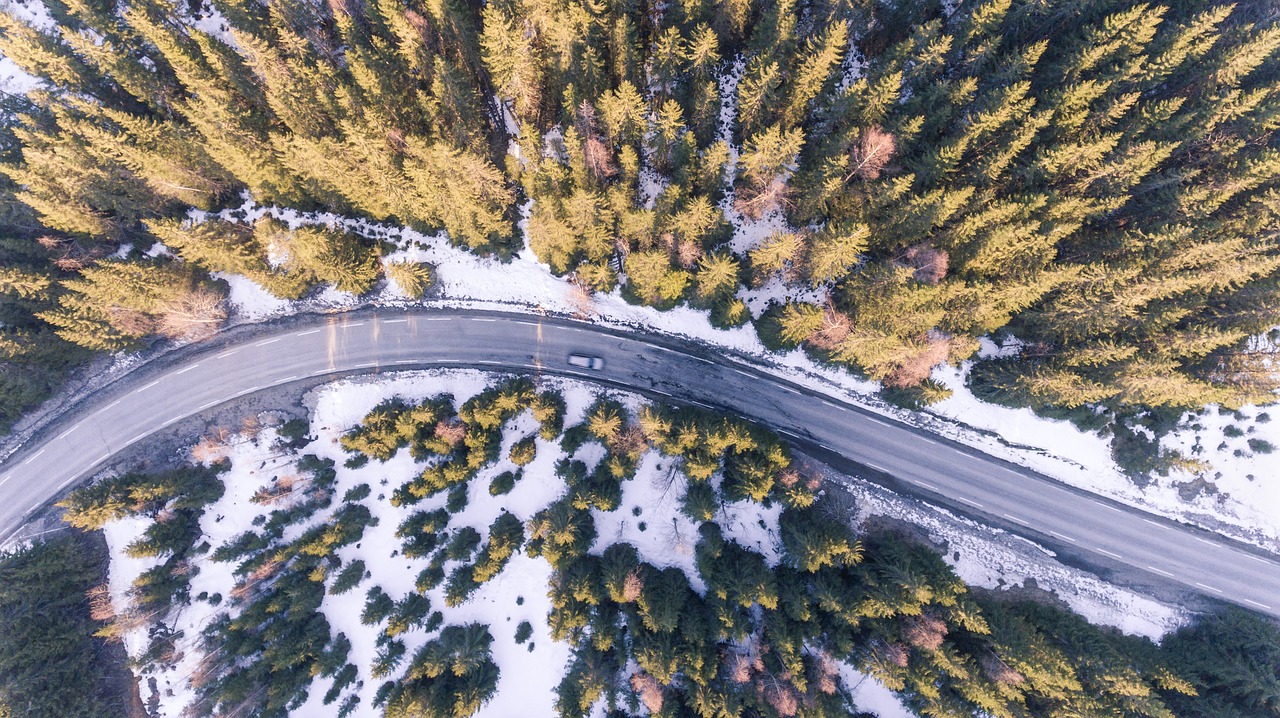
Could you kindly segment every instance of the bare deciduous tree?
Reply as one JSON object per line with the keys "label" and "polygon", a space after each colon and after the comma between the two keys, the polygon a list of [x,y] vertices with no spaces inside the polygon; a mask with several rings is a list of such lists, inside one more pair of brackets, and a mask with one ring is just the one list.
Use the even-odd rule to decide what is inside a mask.
{"label": "bare deciduous tree", "polygon": [[90,618],[95,621],[109,621],[115,618],[116,614],[111,598],[109,585],[105,583],[93,587],[85,594],[89,601],[90,611]]}
{"label": "bare deciduous tree", "polygon": [[933,651],[938,649],[942,644],[948,631],[946,623],[939,617],[930,613],[925,613],[919,616],[908,618],[905,623],[902,635],[909,645],[922,650]]}
{"label": "bare deciduous tree", "polygon": [[851,169],[845,178],[846,183],[856,176],[866,180],[874,180],[879,177],[896,151],[896,141],[894,136],[878,126],[872,126],[863,132],[861,136],[850,152]]}
{"label": "bare deciduous tree", "polygon": [[997,655],[991,651],[979,658],[979,664],[984,674],[993,681],[1005,685],[1017,685],[1025,682],[1025,677],[1011,667]]}
{"label": "bare deciduous tree", "polygon": [[740,214],[754,221],[758,220],[770,212],[791,206],[790,198],[792,191],[784,177],[776,177],[756,187],[743,187],[738,190],[734,203],[734,209]]}
{"label": "bare deciduous tree", "polygon": [[466,426],[460,421],[454,420],[452,421],[441,421],[436,424],[434,431],[434,435],[451,446],[456,446],[465,439],[467,432]]}
{"label": "bare deciduous tree", "polygon": [[624,579],[622,593],[623,602],[633,602],[637,600],[643,592],[644,584],[638,568],[631,570]]}
{"label": "bare deciduous tree", "polygon": [[598,180],[604,180],[616,175],[618,170],[613,157],[612,148],[597,135],[591,135],[585,140],[583,150],[587,167]]}
{"label": "bare deciduous tree", "polygon": [[777,677],[765,675],[759,689],[765,701],[781,716],[788,718],[797,714],[800,707],[800,698],[794,686],[789,682]]}
{"label": "bare deciduous tree", "polygon": [[937,249],[927,244],[914,245],[906,251],[905,257],[910,266],[915,270],[913,276],[917,281],[932,285],[938,284],[947,274],[949,263],[949,254],[944,250]]}
{"label": "bare deciduous tree", "polygon": [[703,256],[703,249],[700,243],[690,239],[685,239],[679,241],[676,245],[674,254],[676,262],[684,269],[692,269]]}
{"label": "bare deciduous tree", "polygon": [[826,351],[837,351],[850,333],[852,328],[851,321],[848,316],[836,309],[829,300],[823,307],[823,321],[821,327],[810,335],[806,341],[816,348]]}
{"label": "bare deciduous tree", "polygon": [[592,292],[589,286],[578,278],[576,272],[571,279],[568,294],[568,300],[573,309],[574,316],[579,319],[588,319],[592,314]]}
{"label": "bare deciduous tree", "polygon": [[227,316],[224,299],[221,294],[205,288],[199,288],[189,292],[185,292],[175,299],[161,307],[157,328],[159,333],[169,338],[190,341],[198,341],[212,336],[225,321]]}
{"label": "bare deciduous tree", "polygon": [[884,664],[904,668],[908,665],[909,659],[909,653],[904,645],[897,643],[888,643],[877,639],[873,641],[872,650],[873,654],[877,660]]}
{"label": "bare deciduous tree", "polygon": [[950,339],[939,332],[930,331],[926,339],[926,345],[922,350],[905,360],[885,377],[884,382],[890,386],[902,388],[918,385],[930,376],[933,367],[946,361],[950,353]]}
{"label": "bare deciduous tree", "polygon": [[633,689],[638,695],[640,700],[651,713],[658,713],[662,708],[664,702],[663,687],[656,677],[641,671],[632,675],[630,682]]}

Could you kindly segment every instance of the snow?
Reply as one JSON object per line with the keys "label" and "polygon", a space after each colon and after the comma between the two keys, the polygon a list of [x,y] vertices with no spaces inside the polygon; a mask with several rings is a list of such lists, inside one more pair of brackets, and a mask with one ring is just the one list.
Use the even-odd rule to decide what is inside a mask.
{"label": "snow", "polygon": [[229,24],[213,2],[203,2],[200,7],[195,17],[188,19],[192,27],[222,42],[232,48],[239,49],[240,45],[235,40]]}
{"label": "snow", "polygon": [[154,242],[151,246],[144,254],[149,258],[168,257],[172,257],[175,255],[167,246],[160,242]]}
{"label": "snow", "polygon": [[754,318],[758,318],[772,305],[793,302],[804,302],[821,306],[827,301],[828,291],[824,288],[815,289],[806,285],[787,284],[781,277],[774,276],[758,288],[743,288],[738,291],[736,296],[744,301]]}
{"label": "snow", "polygon": [[1229,516],[1240,524],[1271,530],[1269,537],[1276,541],[1277,508],[1280,504],[1280,476],[1276,470],[1280,460],[1274,452],[1280,450],[1280,423],[1272,419],[1280,414],[1276,407],[1243,407],[1238,414],[1222,407],[1212,406],[1198,412],[1187,413],[1183,418],[1181,430],[1163,437],[1161,447],[1176,450],[1189,458],[1207,461],[1210,467],[1201,474],[1206,486],[1189,499],[1182,483],[1193,477],[1181,471],[1171,479],[1159,481],[1164,490],[1216,517]]}
{"label": "snow", "polygon": [[[159,703],[158,718],[178,718],[196,696],[187,679],[196,674],[203,655],[199,644],[203,629],[217,616],[227,611],[228,600],[216,606],[196,598],[203,592],[229,597],[235,584],[234,564],[213,562],[205,556],[192,559],[197,569],[190,576],[191,603],[176,609],[164,621],[183,636],[178,641],[178,659],[171,669],[141,674],[144,703],[149,698],[148,678],[156,678]],[[228,453],[233,469],[221,477],[226,487],[224,496],[208,506],[199,522],[205,539],[215,548],[250,528],[249,522],[254,516],[267,512],[266,508],[255,505],[250,500],[268,472],[287,473],[291,466],[291,461],[282,461],[272,446],[277,437],[269,428],[254,438],[240,434],[229,448]],[[149,518],[132,516],[107,524],[104,531],[110,554],[109,589],[118,614],[127,611],[128,596],[132,583],[141,573],[163,562],[161,558],[130,558],[123,553],[127,545],[142,534],[152,522]],[[124,647],[132,658],[146,653],[150,640],[146,625],[123,634]]]}
{"label": "snow", "polygon": [[867,63],[857,45],[859,38],[851,33],[848,49],[842,62],[841,73],[841,80],[837,92],[841,94],[848,92],[855,82],[865,76]]}
{"label": "snow", "polygon": [[881,718],[917,718],[915,714],[905,707],[899,697],[873,677],[865,675],[845,663],[838,663],[841,683],[853,694],[855,704],[860,711],[870,712]]}
{"label": "snow", "polygon": [[[1161,446],[1181,451],[1186,457],[1206,460],[1212,468],[1206,470],[1207,489],[1194,493],[1187,489],[1196,476],[1179,470],[1141,485],[1125,474],[1113,460],[1108,438],[1081,431],[1069,422],[1038,416],[1029,409],[1015,409],[982,402],[967,389],[964,377],[973,364],[967,363],[959,368],[947,366],[936,368],[932,377],[952,389],[953,396],[930,407],[928,413],[951,421],[935,430],[1001,457],[1007,458],[1077,487],[1156,513],[1213,530],[1276,552],[1280,547],[1280,482],[1272,480],[1276,459],[1270,455],[1249,451],[1247,439],[1258,438],[1280,448],[1280,425],[1252,421],[1252,417],[1267,413],[1265,409],[1246,407],[1242,411],[1243,420],[1237,421],[1211,406],[1198,416],[1187,414],[1181,429],[1163,438]],[[1226,438],[1222,430],[1234,423],[1246,434],[1236,439]],[[964,429],[965,425],[993,434],[983,439]],[[1133,430],[1153,436],[1145,427],[1137,426]]]}
{"label": "snow", "polygon": [[43,84],[41,80],[25,72],[14,62],[10,58],[0,57],[0,91],[16,95],[23,95]]}
{"label": "snow", "polygon": [[[634,479],[623,483],[623,495],[618,509],[612,512],[592,510],[598,535],[592,553],[599,554],[615,543],[629,543],[636,547],[641,559],[660,568],[675,567],[685,573],[694,589],[700,593],[705,591],[705,584],[696,570],[693,550],[699,538],[697,525],[679,512],[686,482],[669,459],[662,458],[657,452],[650,451],[643,456]],[[633,515],[634,509],[640,509],[640,515]]]}
{"label": "snow", "polygon": [[[469,370],[431,370],[348,378],[317,387],[306,395],[314,440],[297,452],[280,449],[275,428],[245,429],[225,440],[231,467],[222,477],[227,492],[201,516],[202,539],[217,548],[251,527],[253,520],[292,500],[265,507],[250,501],[257,490],[296,472],[295,459],[305,453],[335,460],[335,497],[365,483],[373,490],[362,502],[378,520],[358,542],[336,551],[344,566],[361,559],[372,576],[344,595],[327,594],[319,609],[330,623],[332,637],[344,633],[353,645],[348,660],[360,670],[356,716],[378,716],[372,698],[383,680],[370,676],[379,628],[360,624],[367,589],[377,585],[396,601],[410,592],[427,559],[402,557],[396,529],[411,513],[443,507],[444,493],[411,506],[395,507],[388,500],[391,490],[418,474],[424,466],[403,449],[386,462],[372,461],[354,470],[343,465],[348,456],[337,440],[383,400],[398,396],[411,402],[448,392],[457,406],[495,381],[495,375]],[[923,527],[933,541],[946,545],[947,559],[967,583],[998,590],[1033,580],[1094,622],[1157,639],[1186,620],[1184,613],[1060,564],[1043,548],[853,477],[827,471],[827,482],[838,481],[855,496],[861,522],[872,516],[893,517]],[[479,622],[491,627],[493,660],[501,667],[497,695],[477,714],[483,718],[554,714],[554,690],[571,656],[568,644],[552,642],[548,632],[550,566],[519,552],[501,573],[458,607],[445,606],[443,585],[427,593],[433,609],[445,613],[445,626]],[[646,562],[682,569],[698,591],[706,589],[693,566],[697,527],[678,512],[686,480],[669,459],[651,451],[642,456],[635,478],[623,483],[623,498],[616,511],[594,511],[598,536],[593,553],[621,540],[633,544]],[[485,468],[469,485],[467,506],[450,520],[450,530],[469,525],[484,535],[494,519],[506,510],[525,522],[565,491],[553,468],[564,455],[559,443],[537,440],[537,455],[511,493],[495,497],[486,490],[491,478],[514,467],[506,455],[512,444],[537,432],[538,424],[527,411],[505,425],[499,461]],[[201,629],[231,606],[224,600],[218,607],[194,598],[202,593],[230,596],[235,584],[232,563],[222,564],[194,555],[190,603],[164,619],[181,634],[180,656],[172,668],[143,674],[144,697],[158,700],[159,716],[176,718],[196,696],[187,681],[199,669]],[[762,554],[771,566],[779,561],[778,516],[781,509],[744,501],[726,505],[716,518],[726,537]],[[124,610],[132,580],[160,560],[127,558],[123,549],[146,530],[151,519],[131,516],[104,527],[112,558],[108,584],[118,610]],[[602,395],[622,403],[633,417],[646,400],[569,379],[544,378],[541,386],[559,391],[566,400],[566,427],[582,422],[589,407]],[[842,664],[840,676],[861,709],[883,718],[911,718],[896,695],[874,680]],[[337,709],[321,702],[333,679],[317,678],[297,715],[330,715]],[[144,625],[123,635],[126,650],[135,658],[147,649],[148,631]],[[430,635],[417,628],[400,635],[407,648],[401,671]],[[604,455],[600,445],[587,441],[572,457],[593,465]],[[327,519],[332,506],[288,530],[290,538]],[[529,642],[516,645],[513,634],[522,620],[535,629]],[[150,678],[156,679],[157,694],[148,695]]]}
{"label": "snow", "polygon": [[258,321],[269,317],[289,313],[293,304],[287,300],[276,298],[256,283],[244,276],[220,272],[216,272],[211,275],[216,279],[226,282],[229,286],[228,302],[238,317],[248,321]]}
{"label": "snow", "polygon": [[982,359],[1007,358],[1017,356],[1021,353],[1023,343],[1015,338],[1009,338],[999,345],[990,337],[980,337],[979,342],[979,349],[977,356]]}

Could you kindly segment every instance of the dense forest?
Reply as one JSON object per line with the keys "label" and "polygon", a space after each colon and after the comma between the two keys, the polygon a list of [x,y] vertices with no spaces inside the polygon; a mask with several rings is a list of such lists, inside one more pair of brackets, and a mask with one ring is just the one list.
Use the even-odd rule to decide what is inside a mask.
{"label": "dense forest", "polygon": [[[1156,643],[1092,624],[1054,602],[967,588],[932,546],[891,530],[851,530],[847,497],[823,484],[821,468],[796,456],[780,437],[741,420],[705,411],[650,405],[635,410],[603,394],[570,422],[562,393],[515,378],[461,401],[445,393],[420,401],[384,400],[339,439],[347,469],[369,469],[359,476],[394,476],[388,462],[411,455],[415,468],[407,482],[376,489],[313,454],[306,424],[282,430],[276,454],[293,451],[298,471],[273,470],[253,497],[262,510],[249,529],[212,545],[202,534],[199,517],[222,493],[218,444],[201,442],[213,467],[119,476],[76,491],[64,505],[74,526],[93,529],[127,515],[155,519],[125,550],[130,557],[156,557],[157,564],[139,575],[105,634],[145,630],[151,644],[134,662],[144,676],[201,649],[191,715],[286,716],[314,698],[345,716],[370,698],[388,717],[466,718],[495,696],[501,669],[491,651],[495,631],[514,630],[490,599],[480,604],[492,620],[457,622],[454,612],[521,553],[550,563],[550,612],[538,633],[573,648],[555,695],[560,716],[608,715],[810,717],[859,715],[840,671],[849,665],[877,678],[925,716],[1112,716],[1116,718],[1270,718],[1280,707],[1280,625],[1240,609],[1222,609]],[[607,530],[610,515],[640,516],[622,498],[647,453],[656,451],[680,470],[671,507],[693,525],[691,568],[666,565]],[[383,587],[388,577],[352,554],[381,518],[398,517],[397,544],[354,555],[373,559],[392,548],[419,573],[407,590]],[[469,504],[531,483],[557,486],[522,520],[499,505],[491,523],[466,514]],[[753,506],[776,527],[778,547],[763,552],[735,539],[727,506]],[[232,567],[235,587],[213,596],[191,591],[192,577],[221,563]],[[198,640],[171,628],[173,616],[202,602],[216,608]],[[363,595],[358,623],[335,632],[333,596]],[[376,651],[355,648],[354,628],[376,635]],[[642,515],[654,525],[672,520],[650,506]],[[531,635],[528,623],[514,629],[519,644]]]}
{"label": "dense forest", "polygon": [[[336,232],[292,232],[228,221],[191,225],[191,210],[218,210],[244,201],[365,217],[443,232],[456,244],[503,258],[526,242],[542,260],[589,292],[621,288],[634,302],[705,307],[722,326],[754,320],[767,344],[805,348],[876,379],[908,400],[927,402],[946,393],[928,379],[930,366],[974,356],[980,335],[1017,337],[1017,356],[979,363],[971,378],[986,398],[1029,407],[1184,408],[1272,401],[1280,289],[1276,180],[1280,30],[1268,3],[1134,2],[1130,0],[989,0],[961,3],[855,0],[775,0],[400,2],[211,0],[212,4],[43,0],[57,27],[41,29],[0,13],[0,52],[44,83],[25,98],[7,97],[4,159],[3,405],[22,406],[42,395],[80,349],[121,349],[152,336],[199,338],[218,325],[224,311],[210,270],[245,274],[280,296],[295,297],[321,282],[359,293],[381,274],[375,242]],[[797,297],[752,318],[742,291],[778,283]],[[173,253],[142,253],[158,239]]]}
{"label": "dense forest", "polygon": [[131,677],[125,667],[123,649],[109,646],[98,633],[111,616],[106,581],[107,556],[104,543],[97,537],[63,533],[9,553],[0,553],[0,718],[70,718],[76,716],[122,716],[130,714]]}

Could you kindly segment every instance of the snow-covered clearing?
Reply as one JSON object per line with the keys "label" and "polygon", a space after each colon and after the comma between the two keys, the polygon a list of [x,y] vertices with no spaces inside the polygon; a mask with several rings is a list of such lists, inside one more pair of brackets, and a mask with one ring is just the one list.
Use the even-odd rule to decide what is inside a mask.
{"label": "snow-covered clearing", "polygon": [[[481,372],[436,370],[346,379],[314,389],[307,397],[313,439],[299,450],[282,449],[275,428],[240,431],[224,441],[231,468],[221,476],[227,492],[203,512],[200,538],[215,549],[247,531],[279,505],[252,502],[255,492],[297,472],[295,461],[304,453],[335,460],[337,477],[331,493],[337,498],[364,484],[372,491],[361,501],[378,520],[357,542],[337,549],[343,567],[362,560],[371,576],[344,594],[327,593],[320,608],[335,635],[343,632],[353,644],[348,661],[360,669],[357,716],[381,715],[372,700],[382,680],[370,676],[381,627],[361,625],[366,589],[378,585],[395,601],[409,594],[428,559],[402,557],[396,528],[412,513],[444,506],[444,492],[415,505],[396,507],[389,500],[392,490],[417,475],[424,466],[403,449],[386,463],[373,461],[354,469],[342,465],[349,456],[337,440],[379,403],[394,396],[413,401],[449,392],[458,406],[495,380]],[[839,477],[858,499],[861,518],[881,514],[923,525],[933,538],[948,543],[949,559],[967,581],[989,587],[1016,585],[1031,577],[1093,620],[1156,638],[1179,622],[1179,613],[1055,563],[1042,549],[1017,550],[1006,536],[847,477]],[[568,645],[551,641],[547,626],[549,563],[517,552],[505,569],[458,607],[446,607],[442,585],[427,592],[432,608],[444,612],[445,626],[476,621],[491,626],[493,656],[501,671],[497,693],[478,715],[492,717],[553,715],[554,692],[571,653]],[[622,501],[613,512],[594,511],[598,535],[593,554],[620,540],[635,545],[643,559],[655,565],[680,567],[703,590],[692,560],[697,527],[678,511],[684,478],[667,459],[650,450],[641,461],[635,478],[625,482]],[[232,609],[230,600],[212,604],[212,596],[231,597],[237,582],[232,563],[217,563],[207,553],[194,557],[190,602],[168,620],[182,634],[177,643],[179,657],[171,668],[142,675],[143,698],[158,701],[160,716],[180,716],[197,695],[191,683],[202,665],[199,636],[211,620]],[[559,443],[537,439],[537,454],[509,494],[490,496],[489,480],[514,467],[507,454],[512,445],[538,428],[527,411],[504,425],[500,457],[470,482],[466,507],[452,516],[450,529],[468,525],[484,535],[494,519],[506,510],[525,522],[565,491],[553,467],[565,455]],[[778,505],[769,510],[750,501],[731,504],[717,518],[726,536],[764,555],[770,564],[778,562]],[[105,527],[111,553],[110,588],[121,611],[133,580],[158,560],[128,558],[123,549],[147,529],[150,519],[128,517]],[[886,718],[910,716],[892,691],[846,667],[841,671],[860,708]],[[566,426],[580,423],[601,389],[568,379],[542,379],[543,387],[557,389],[566,400]],[[322,704],[332,678],[317,678],[296,716],[334,715],[338,706]],[[135,658],[146,651],[150,638],[144,625],[124,634],[126,650]],[[411,630],[400,635],[411,657],[433,632]],[[590,465],[601,459],[600,445],[588,441],[572,456]],[[327,509],[287,531],[288,539],[327,519]],[[634,395],[607,392],[633,413],[646,401]],[[530,641],[518,645],[513,635],[522,620],[534,626]]]}

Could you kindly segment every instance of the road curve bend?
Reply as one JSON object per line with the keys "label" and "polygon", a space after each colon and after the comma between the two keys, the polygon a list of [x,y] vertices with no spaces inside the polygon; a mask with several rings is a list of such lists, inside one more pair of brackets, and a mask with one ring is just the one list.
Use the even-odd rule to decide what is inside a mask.
{"label": "road curve bend", "polygon": [[[705,346],[644,334],[620,332],[569,320],[476,311],[416,310],[327,316],[296,322],[211,348],[192,347],[161,373],[130,375],[97,392],[0,465],[0,538],[12,535],[26,517],[107,461],[112,455],[181,420],[263,389],[319,376],[401,369],[460,366],[497,370],[570,375],[681,402],[728,410],[763,423],[810,449],[850,460],[875,471],[877,480],[1048,545],[1096,566],[1180,584],[1188,590],[1280,617],[1280,563],[1250,547],[1078,491],[1039,474],[826,397],[726,357],[711,354]],[[564,361],[570,352],[602,356],[606,364],[602,371],[576,370]]]}

